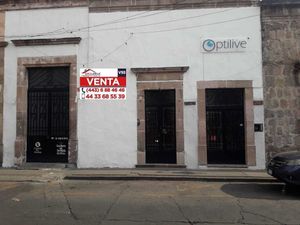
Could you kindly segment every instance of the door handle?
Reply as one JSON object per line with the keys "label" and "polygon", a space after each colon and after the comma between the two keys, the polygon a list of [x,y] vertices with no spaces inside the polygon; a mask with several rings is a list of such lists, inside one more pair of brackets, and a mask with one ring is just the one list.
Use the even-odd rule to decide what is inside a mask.
{"label": "door handle", "polygon": [[159,140],[157,139],[154,140],[155,143],[159,143]]}

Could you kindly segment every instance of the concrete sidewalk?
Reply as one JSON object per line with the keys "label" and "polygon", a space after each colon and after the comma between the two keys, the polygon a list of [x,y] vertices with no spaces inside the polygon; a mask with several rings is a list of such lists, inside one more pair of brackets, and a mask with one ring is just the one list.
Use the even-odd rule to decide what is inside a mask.
{"label": "concrete sidewalk", "polygon": [[170,181],[174,180],[179,181],[197,181],[232,182],[276,182],[277,180],[270,176],[264,171],[254,171],[243,169],[213,169],[207,170],[171,169],[167,168],[159,169],[161,168],[149,169],[60,169],[49,168],[31,169],[28,168],[24,169],[8,169],[2,168],[0,171],[0,181],[27,182],[44,182],[64,180],[161,180]]}

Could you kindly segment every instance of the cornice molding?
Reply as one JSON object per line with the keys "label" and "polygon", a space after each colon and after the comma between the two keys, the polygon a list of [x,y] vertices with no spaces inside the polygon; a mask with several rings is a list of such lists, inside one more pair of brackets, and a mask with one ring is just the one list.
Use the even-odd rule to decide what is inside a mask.
{"label": "cornice molding", "polygon": [[182,66],[180,67],[160,67],[142,68],[131,68],[131,71],[136,74],[156,73],[182,73],[186,72],[189,68],[188,66]]}
{"label": "cornice molding", "polygon": [[8,42],[4,41],[0,41],[0,48],[6,47],[8,44]]}
{"label": "cornice molding", "polygon": [[5,10],[24,10],[33,9],[56,8],[81,7],[89,7],[90,12],[104,12],[125,11],[158,10],[190,9],[195,8],[216,8],[233,7],[237,7],[258,6],[260,1],[258,0],[134,0],[136,1],[130,0],[0,0],[0,9]]}
{"label": "cornice molding", "polygon": [[74,44],[79,44],[81,40],[81,38],[79,37],[69,37],[65,38],[60,38],[42,39],[19,39],[11,40],[13,44],[17,47],[22,46],[29,46],[48,45],[55,45]]}
{"label": "cornice molding", "polygon": [[296,6],[300,6],[300,0],[264,0],[259,4],[263,7],[276,7],[280,6],[280,7],[284,6],[287,7]]}
{"label": "cornice molding", "polygon": [[112,0],[108,1],[90,0],[89,8],[90,12],[105,12],[124,11],[159,10],[169,10],[182,9],[205,8],[216,8],[235,7],[259,6],[259,0],[200,0],[166,0],[141,0],[137,1],[127,0]]}

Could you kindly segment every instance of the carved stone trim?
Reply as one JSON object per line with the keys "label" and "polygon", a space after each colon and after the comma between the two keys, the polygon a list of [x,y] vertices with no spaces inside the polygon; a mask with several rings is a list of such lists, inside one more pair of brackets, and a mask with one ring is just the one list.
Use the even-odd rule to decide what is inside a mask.
{"label": "carved stone trim", "polygon": [[20,1],[14,0],[3,0],[1,1],[0,2],[0,8],[4,10],[19,10],[38,9],[59,8],[81,7],[88,6],[89,2],[89,0],[72,0],[74,1],[66,0],[24,0]]}
{"label": "carved stone trim", "polygon": [[34,9],[57,8],[80,7],[89,7],[90,12],[102,12],[125,11],[154,10],[160,10],[202,8],[209,8],[232,7],[239,7],[254,6],[258,6],[260,1],[258,0],[192,0],[135,0],[72,0],[74,1],[66,0],[17,0],[2,0],[0,3],[0,8],[3,10],[23,10]]}
{"label": "carved stone trim", "polygon": [[199,165],[207,165],[207,150],[206,127],[206,106],[205,89],[210,88],[244,88],[244,108],[245,140],[245,146],[246,164],[249,166],[256,166],[256,150],[254,136],[254,123],[253,100],[253,94],[252,81],[245,80],[239,81],[233,81],[197,81],[197,91],[198,97],[197,101],[198,111],[198,161]]}
{"label": "carved stone trim", "polygon": [[0,41],[0,48],[6,47],[8,44],[8,42],[4,41]]}
{"label": "carved stone trim", "polygon": [[180,67],[162,67],[144,68],[132,68],[131,70],[136,74],[148,74],[155,73],[159,75],[159,73],[182,73],[182,74],[188,70],[190,68],[187,66],[182,66]]}
{"label": "carved stone trim", "polygon": [[[184,134],[183,111],[183,83],[182,78],[180,79],[183,75],[183,71],[187,71],[188,67],[185,67],[185,69],[176,70],[172,69],[168,69],[169,73],[166,73],[166,70],[157,69],[157,68],[146,69],[142,68],[138,69],[132,69],[137,75],[137,114],[138,118],[137,139],[137,165],[145,165],[146,161],[145,136],[145,90],[175,89],[176,118],[176,161],[177,165],[185,165],[184,154]],[[178,80],[174,80],[174,77],[180,78]],[[181,72],[181,76],[179,76],[179,72]],[[181,67],[175,67],[178,68],[183,68]],[[165,81],[171,79],[167,82]],[[172,75],[172,71],[174,71]]]}
{"label": "carved stone trim", "polygon": [[128,0],[114,0],[106,1],[90,0],[89,11],[92,12],[105,12],[124,11],[157,10],[170,10],[181,9],[204,8],[211,8],[234,7],[257,6],[260,2],[257,0],[201,0],[203,1],[195,0],[187,0],[183,1],[179,0],[140,0],[136,1]]}
{"label": "carved stone trim", "polygon": [[21,46],[29,46],[48,45],[54,45],[73,44],[79,44],[81,40],[81,38],[79,37],[69,37],[65,38],[60,38],[42,39],[23,39],[11,40],[14,45],[18,47]]}
{"label": "carved stone trim", "polygon": [[281,6],[279,7],[286,6],[291,6],[289,7],[296,6],[300,6],[300,1],[298,0],[274,0],[276,1],[272,0],[263,0],[265,1],[261,1],[260,5],[263,6],[273,6],[271,7],[277,6]]}

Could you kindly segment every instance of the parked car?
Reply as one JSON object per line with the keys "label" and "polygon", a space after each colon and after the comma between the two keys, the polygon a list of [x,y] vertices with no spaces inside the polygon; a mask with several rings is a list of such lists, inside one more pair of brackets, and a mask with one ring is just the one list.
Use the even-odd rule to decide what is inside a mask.
{"label": "parked car", "polygon": [[267,166],[267,173],[272,176],[288,184],[296,185],[300,185],[300,152],[287,152],[285,153],[280,153],[274,156],[270,161]]}

